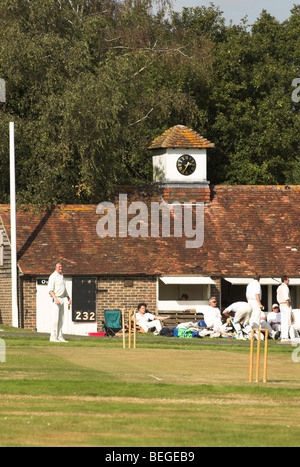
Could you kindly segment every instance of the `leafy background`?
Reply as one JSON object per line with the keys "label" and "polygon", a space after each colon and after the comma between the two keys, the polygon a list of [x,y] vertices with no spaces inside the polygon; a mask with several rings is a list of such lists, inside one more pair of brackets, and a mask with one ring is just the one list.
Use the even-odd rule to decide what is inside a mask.
{"label": "leafy background", "polygon": [[208,178],[212,184],[300,184],[300,104],[292,101],[292,81],[300,75],[300,5],[292,9],[288,20],[281,22],[264,10],[254,24],[249,25],[246,20],[227,26],[221,11],[212,4],[208,7],[184,8],[180,13],[173,11],[169,0],[0,0],[0,77],[6,81],[6,103],[0,105],[0,203],[9,202],[9,168],[8,121],[15,121],[16,139],[16,174],[18,203],[50,206],[57,203],[97,203],[108,198],[115,184],[146,184],[152,181],[152,159],[147,147],[154,138],[173,125],[181,124],[191,127],[214,143],[217,148],[209,151]]}

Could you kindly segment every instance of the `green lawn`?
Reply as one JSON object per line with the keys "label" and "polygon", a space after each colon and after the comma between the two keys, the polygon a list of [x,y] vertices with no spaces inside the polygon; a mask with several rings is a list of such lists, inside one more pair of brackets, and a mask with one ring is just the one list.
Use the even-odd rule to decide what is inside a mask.
{"label": "green lawn", "polygon": [[249,344],[195,339],[138,339],[138,349],[122,350],[122,339],[92,338],[70,338],[68,344],[51,344],[46,336],[18,331],[10,334],[0,333],[6,344],[6,362],[0,363],[0,446],[91,446],[114,447],[161,447],[236,446],[300,446],[300,380],[299,363],[293,363],[291,356],[293,347],[271,342],[269,348],[268,383],[248,383]]}

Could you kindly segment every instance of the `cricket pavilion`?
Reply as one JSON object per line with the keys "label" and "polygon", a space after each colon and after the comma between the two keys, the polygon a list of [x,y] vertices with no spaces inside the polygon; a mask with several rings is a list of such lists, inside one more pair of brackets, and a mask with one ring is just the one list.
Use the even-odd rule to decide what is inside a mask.
{"label": "cricket pavilion", "polygon": [[[46,212],[17,211],[18,327],[49,333],[49,300],[47,282],[57,260],[62,262],[68,291],[73,301],[70,311],[66,302],[64,334],[84,335],[101,330],[105,309],[135,309],[139,302],[147,302],[149,311],[170,314],[207,303],[210,296],[216,295],[220,309],[237,300],[245,300],[245,289],[255,273],[260,273],[263,294],[262,301],[267,312],[276,300],[276,290],[282,274],[288,274],[291,279],[292,304],[294,308],[300,305],[300,186],[214,186],[207,179],[207,161],[213,157],[213,144],[189,128],[178,124],[154,140],[148,148],[153,157],[153,182],[141,187],[128,186],[116,187],[115,196],[96,205],[59,205]],[[10,205],[0,205],[0,323],[10,325],[12,321],[11,274]],[[183,293],[188,295],[188,301],[180,301]]]}

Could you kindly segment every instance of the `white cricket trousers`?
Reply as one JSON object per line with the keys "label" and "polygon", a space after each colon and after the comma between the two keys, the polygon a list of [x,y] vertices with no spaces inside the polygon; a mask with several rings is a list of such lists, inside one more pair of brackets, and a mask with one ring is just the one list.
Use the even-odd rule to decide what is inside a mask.
{"label": "white cricket trousers", "polygon": [[55,340],[59,339],[63,337],[62,332],[63,323],[64,319],[64,299],[62,298],[58,298],[59,302],[59,306],[53,301],[55,300],[51,300],[50,310],[51,324],[51,331],[50,340]]}
{"label": "white cricket trousers", "polygon": [[294,340],[299,338],[299,336],[300,328],[296,327],[295,325],[291,325],[290,328],[289,335],[290,333],[290,338],[292,341],[296,341]]}
{"label": "white cricket trousers", "polygon": [[208,328],[212,328],[214,332],[219,332],[223,325],[221,319],[217,317],[215,317],[209,320],[208,318],[205,319],[205,323],[207,327]]}
{"label": "white cricket trousers", "polygon": [[250,304],[246,304],[246,303],[239,306],[238,310],[235,315],[234,320],[235,323],[239,323],[243,318],[244,320],[244,325],[248,325],[252,314],[252,307]]}
{"label": "white cricket trousers", "polygon": [[249,298],[248,303],[252,308],[252,312],[250,320],[250,324],[252,328],[260,328],[261,320],[261,313],[262,311],[258,304],[257,300],[255,299],[250,299]]}
{"label": "white cricket trousers", "polygon": [[161,331],[162,327],[161,321],[159,320],[151,320],[153,321],[149,321],[146,323],[147,322],[137,323],[138,327],[139,326],[147,333],[149,329],[154,328],[154,326],[157,333],[158,333]]}
{"label": "white cricket trousers", "polygon": [[281,340],[289,340],[289,332],[291,324],[291,320],[292,308],[290,307],[286,304],[280,304],[281,320]]}

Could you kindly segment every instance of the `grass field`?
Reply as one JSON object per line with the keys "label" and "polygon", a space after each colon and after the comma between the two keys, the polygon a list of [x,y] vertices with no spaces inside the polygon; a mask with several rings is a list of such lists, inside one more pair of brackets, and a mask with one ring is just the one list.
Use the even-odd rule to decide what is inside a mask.
{"label": "grass field", "polygon": [[[0,363],[0,446],[91,446],[114,447],[162,447],[239,446],[300,446],[300,363],[294,363],[291,357],[294,347],[270,342],[269,351],[268,383],[248,383],[249,344],[220,340],[145,338],[138,339],[138,349],[122,350],[122,339],[94,338],[70,338],[68,344],[51,344],[46,336],[18,331],[11,333],[0,333],[6,344],[6,362]],[[6,331],[11,329],[0,326]]]}

